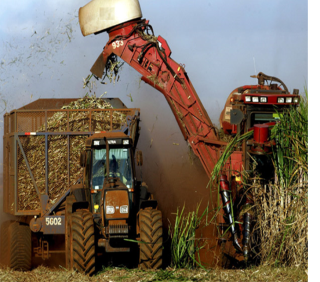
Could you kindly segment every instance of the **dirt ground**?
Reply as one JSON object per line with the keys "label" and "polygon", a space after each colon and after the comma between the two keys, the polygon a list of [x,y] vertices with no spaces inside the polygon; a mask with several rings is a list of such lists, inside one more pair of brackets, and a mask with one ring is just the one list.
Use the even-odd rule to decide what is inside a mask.
{"label": "dirt ground", "polygon": [[299,268],[281,268],[259,267],[243,270],[218,270],[214,269],[206,271],[202,269],[196,270],[189,270],[181,269],[177,270],[169,268],[165,270],[151,271],[141,271],[136,269],[114,268],[109,267],[92,277],[85,276],[75,271],[67,271],[62,267],[54,269],[40,266],[29,272],[25,272],[13,271],[9,269],[0,269],[0,281],[6,281],[31,282],[40,281],[44,282],[51,281],[75,281],[79,282],[86,281],[133,281],[137,282],[158,281],[268,281],[272,282],[281,281],[294,281],[299,282],[308,281],[308,275],[306,270]]}

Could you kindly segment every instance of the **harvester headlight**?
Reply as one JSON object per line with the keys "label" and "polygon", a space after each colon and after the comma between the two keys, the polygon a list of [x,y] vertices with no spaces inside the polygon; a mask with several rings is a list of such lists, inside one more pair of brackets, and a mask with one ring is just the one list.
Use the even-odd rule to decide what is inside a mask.
{"label": "harvester headlight", "polygon": [[251,96],[245,96],[245,102],[251,102]]}
{"label": "harvester headlight", "polygon": [[259,97],[252,97],[252,102],[259,102]]}
{"label": "harvester headlight", "polygon": [[280,98],[279,97],[277,101],[279,102],[277,103],[284,103],[285,102],[285,98],[281,97]]}
{"label": "harvester headlight", "polygon": [[120,213],[124,214],[122,213],[128,213],[128,205],[122,205],[124,206],[120,206]]}
{"label": "harvester headlight", "polygon": [[299,99],[300,98],[297,97],[293,98],[293,102],[296,103],[300,102],[299,101]]}
{"label": "harvester headlight", "polygon": [[115,212],[115,210],[113,206],[106,206],[106,214],[114,214]]}
{"label": "harvester headlight", "polygon": [[286,103],[292,103],[292,97],[287,97],[286,99]]}
{"label": "harvester headlight", "polygon": [[265,103],[267,103],[267,97],[260,97],[260,102]]}
{"label": "harvester headlight", "polygon": [[123,145],[129,145],[129,140],[123,140]]}

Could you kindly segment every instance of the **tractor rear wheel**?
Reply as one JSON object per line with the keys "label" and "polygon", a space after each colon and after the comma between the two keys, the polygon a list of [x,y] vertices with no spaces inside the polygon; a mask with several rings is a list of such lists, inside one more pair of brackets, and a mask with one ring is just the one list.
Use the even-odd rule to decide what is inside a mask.
{"label": "tractor rear wheel", "polygon": [[96,257],[95,250],[95,238],[94,223],[92,214],[88,211],[84,210],[79,210],[71,214],[71,237],[70,248],[71,252],[70,263],[71,269],[75,269],[83,273],[91,275],[95,272]]}
{"label": "tractor rear wheel", "polygon": [[139,218],[140,236],[141,242],[139,245],[140,249],[139,268],[144,270],[149,269],[157,269],[162,267],[163,245],[162,215],[160,210],[155,210],[151,209],[149,210],[141,210],[139,213]]}
{"label": "tractor rear wheel", "polygon": [[7,255],[9,267],[15,270],[27,271],[31,269],[31,256],[32,248],[31,231],[28,225],[23,225],[18,222],[13,222],[9,225],[8,232],[9,239],[8,246],[8,255]]}

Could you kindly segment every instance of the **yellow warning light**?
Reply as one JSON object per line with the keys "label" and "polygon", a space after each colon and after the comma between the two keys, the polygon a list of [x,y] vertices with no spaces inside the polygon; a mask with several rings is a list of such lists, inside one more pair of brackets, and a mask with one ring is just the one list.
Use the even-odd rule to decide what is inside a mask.
{"label": "yellow warning light", "polygon": [[94,209],[97,210],[99,209],[99,205],[94,205]]}

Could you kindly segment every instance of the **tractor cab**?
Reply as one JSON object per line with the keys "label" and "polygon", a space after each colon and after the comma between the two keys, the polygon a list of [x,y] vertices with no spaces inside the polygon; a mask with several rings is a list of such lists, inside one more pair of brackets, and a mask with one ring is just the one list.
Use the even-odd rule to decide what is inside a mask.
{"label": "tractor cab", "polygon": [[[133,160],[134,158],[134,151],[132,138],[122,132],[109,132],[107,133],[98,133],[93,135],[86,140],[86,149],[81,156],[81,162],[85,169],[84,176],[84,182],[85,188],[89,189],[91,197],[90,202],[91,211],[94,214],[112,214],[111,211],[115,213],[115,209],[119,208],[119,213],[128,213],[129,207],[128,205],[131,205],[133,200],[132,193],[135,187],[135,180]],[[127,196],[126,204],[110,208],[111,207],[105,205],[108,200],[104,198],[107,194],[107,192],[112,190],[122,190]],[[106,211],[103,213],[101,209],[104,205]]]}

